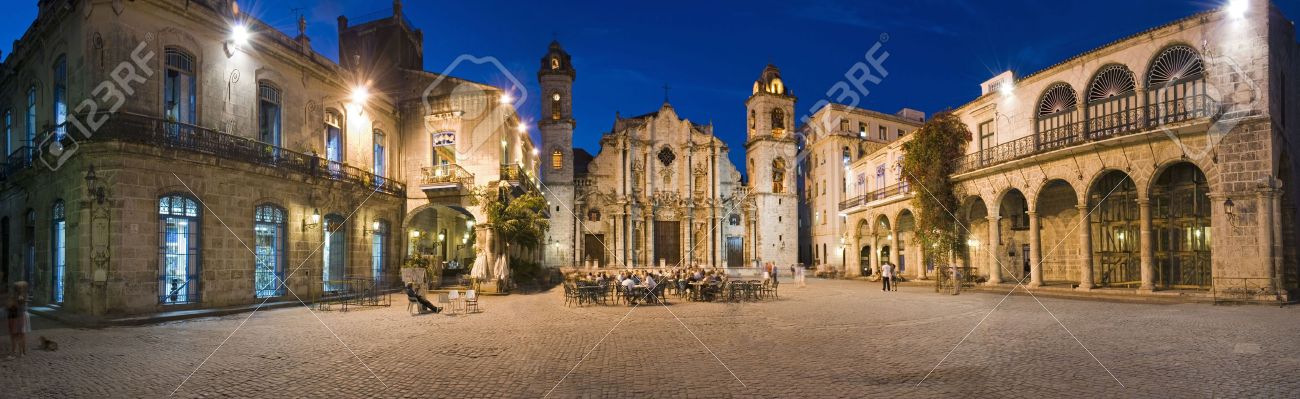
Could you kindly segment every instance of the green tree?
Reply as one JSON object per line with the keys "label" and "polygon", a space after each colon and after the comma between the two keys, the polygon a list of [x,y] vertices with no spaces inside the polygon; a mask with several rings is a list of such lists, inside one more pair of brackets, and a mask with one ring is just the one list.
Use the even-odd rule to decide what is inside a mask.
{"label": "green tree", "polygon": [[483,270],[474,270],[475,277],[492,277],[508,280],[510,271],[528,262],[512,262],[508,253],[510,246],[516,246],[531,250],[541,245],[549,226],[549,221],[545,214],[547,207],[546,200],[536,191],[528,191],[516,197],[510,191],[509,185],[504,182],[496,182],[479,189],[474,198],[476,204],[481,206],[486,219],[485,227],[491,229],[493,237],[484,249],[489,256],[484,259]]}
{"label": "green tree", "polygon": [[944,255],[952,262],[961,245],[964,230],[959,227],[954,216],[960,195],[952,181],[952,176],[956,174],[962,157],[971,138],[971,131],[952,111],[944,111],[937,114],[913,134],[911,140],[903,144],[904,157],[902,168],[913,193],[912,203],[915,219],[915,233],[928,259],[938,259]]}

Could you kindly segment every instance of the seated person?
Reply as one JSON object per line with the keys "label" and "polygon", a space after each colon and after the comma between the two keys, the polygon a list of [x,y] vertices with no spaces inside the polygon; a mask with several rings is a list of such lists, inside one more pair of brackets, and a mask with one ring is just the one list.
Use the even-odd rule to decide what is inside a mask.
{"label": "seated person", "polygon": [[427,312],[439,313],[442,309],[435,306],[424,297],[424,296],[417,294],[414,288],[414,283],[408,283],[406,286],[405,291],[409,298],[416,299],[422,307],[421,312]]}

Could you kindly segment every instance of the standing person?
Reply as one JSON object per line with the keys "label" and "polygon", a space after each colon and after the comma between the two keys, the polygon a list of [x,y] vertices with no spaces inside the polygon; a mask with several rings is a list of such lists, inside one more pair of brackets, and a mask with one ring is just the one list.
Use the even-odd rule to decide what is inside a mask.
{"label": "standing person", "polygon": [[952,295],[958,295],[960,292],[961,283],[960,278],[960,273],[955,263],[949,266],[950,270],[951,276],[953,283],[953,291]]}
{"label": "standing person", "polygon": [[8,318],[8,328],[11,339],[11,349],[9,357],[11,359],[16,356],[20,357],[26,355],[26,333],[30,331],[30,321],[26,313],[27,309],[27,282],[20,281],[15,284],[13,293],[8,302],[5,310]]}
{"label": "standing person", "polygon": [[881,265],[882,273],[881,272],[882,280],[882,291],[890,291],[893,273],[893,265],[887,262],[883,262]]}
{"label": "standing person", "polygon": [[805,275],[806,269],[801,265],[793,266],[793,272],[798,283],[801,288],[806,287],[805,280],[806,276]]}

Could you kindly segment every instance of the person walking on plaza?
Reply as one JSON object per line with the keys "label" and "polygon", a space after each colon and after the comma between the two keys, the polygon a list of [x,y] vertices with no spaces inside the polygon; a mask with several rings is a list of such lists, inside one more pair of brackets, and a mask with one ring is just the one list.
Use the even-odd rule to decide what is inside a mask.
{"label": "person walking on plaza", "polygon": [[882,291],[891,291],[891,286],[893,274],[893,265],[887,262],[883,262],[881,265],[882,287]]}
{"label": "person walking on plaza", "polygon": [[14,284],[14,289],[6,305],[5,311],[7,318],[7,325],[11,340],[11,348],[9,358],[24,356],[27,352],[26,341],[26,335],[30,330],[30,321],[27,315],[27,282],[20,281]]}

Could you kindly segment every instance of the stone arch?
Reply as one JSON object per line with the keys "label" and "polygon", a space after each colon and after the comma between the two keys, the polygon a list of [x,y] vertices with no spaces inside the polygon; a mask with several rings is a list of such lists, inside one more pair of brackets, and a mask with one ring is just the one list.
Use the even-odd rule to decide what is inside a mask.
{"label": "stone arch", "polygon": [[1210,187],[1204,173],[1194,162],[1187,161],[1171,163],[1152,179],[1149,203],[1151,223],[1154,282],[1156,288],[1184,288],[1207,289],[1211,286],[1211,272],[1212,208],[1216,205],[1209,195]]}
{"label": "stone arch", "polygon": [[1107,168],[1099,172],[1089,183],[1086,195],[1091,235],[1093,282],[1099,287],[1123,287],[1136,288],[1141,285],[1140,262],[1140,224],[1138,199],[1142,194],[1138,191],[1142,185],[1137,184],[1127,172],[1119,169]]}
{"label": "stone arch", "polygon": [[1156,184],[1157,179],[1169,168],[1182,163],[1190,163],[1203,173],[1212,192],[1217,192],[1222,191],[1218,179],[1219,176],[1217,168],[1206,168],[1204,164],[1198,160],[1190,157],[1186,158],[1178,157],[1170,157],[1170,159],[1163,160],[1154,167],[1151,174],[1138,182],[1142,183],[1139,188],[1139,192],[1143,198],[1147,198]]}
{"label": "stone arch", "polygon": [[1045,181],[1039,188],[1034,209],[1038,218],[1042,273],[1044,281],[1060,281],[1079,282],[1081,274],[1081,269],[1085,266],[1082,261],[1083,257],[1078,255],[1081,249],[1080,229],[1089,227],[1081,225],[1081,214],[1078,190],[1065,179],[1053,178]]}

